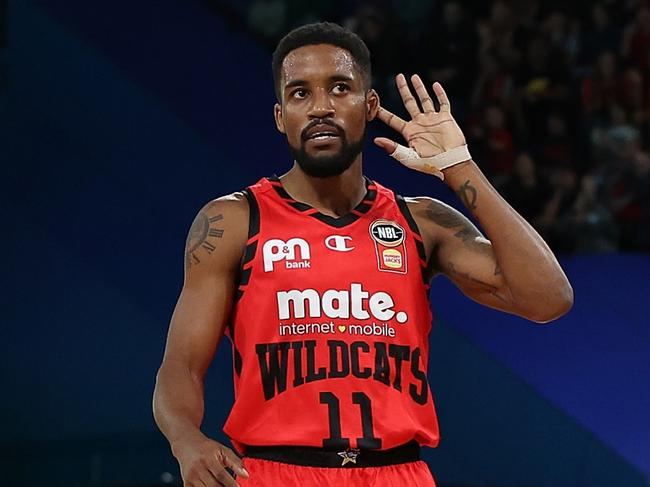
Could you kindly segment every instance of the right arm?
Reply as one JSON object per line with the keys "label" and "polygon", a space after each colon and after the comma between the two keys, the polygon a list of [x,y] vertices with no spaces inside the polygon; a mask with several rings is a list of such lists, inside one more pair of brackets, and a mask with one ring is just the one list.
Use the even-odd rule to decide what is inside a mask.
{"label": "right arm", "polygon": [[204,378],[229,318],[238,280],[239,267],[247,239],[248,205],[243,195],[235,194],[209,202],[196,216],[188,235],[185,252],[185,277],[183,287],[171,320],[163,361],[157,375],[153,399],[153,409],[156,423],[169,442],[173,453],[178,461],[185,486],[223,486],[233,487],[238,485],[223,467],[232,468],[238,476],[248,477],[240,459],[228,448],[206,437],[200,430],[204,412]]}

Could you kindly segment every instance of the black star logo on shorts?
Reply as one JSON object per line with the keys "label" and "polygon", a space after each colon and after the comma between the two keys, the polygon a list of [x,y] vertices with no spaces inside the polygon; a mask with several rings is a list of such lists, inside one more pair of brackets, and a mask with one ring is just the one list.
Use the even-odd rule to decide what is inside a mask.
{"label": "black star logo on shorts", "polygon": [[338,454],[343,460],[341,465],[344,466],[348,463],[355,463],[356,465],[356,460],[359,454],[360,454],[360,450],[356,449],[350,449],[343,451],[338,453]]}

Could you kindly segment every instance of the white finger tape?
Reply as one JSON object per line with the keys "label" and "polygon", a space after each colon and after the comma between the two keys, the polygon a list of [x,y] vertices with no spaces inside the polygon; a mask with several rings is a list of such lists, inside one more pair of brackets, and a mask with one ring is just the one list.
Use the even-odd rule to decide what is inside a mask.
{"label": "white finger tape", "polygon": [[444,175],[441,170],[471,159],[471,156],[466,145],[461,146],[431,157],[420,157],[414,149],[398,144],[395,151],[389,155],[404,165],[412,169],[429,174],[432,174],[444,180]]}

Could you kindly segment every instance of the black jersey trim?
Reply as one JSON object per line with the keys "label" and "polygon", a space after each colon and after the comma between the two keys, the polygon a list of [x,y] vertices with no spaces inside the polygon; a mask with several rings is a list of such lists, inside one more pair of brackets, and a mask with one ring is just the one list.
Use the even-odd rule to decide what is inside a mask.
{"label": "black jersey trim", "polygon": [[246,187],[243,192],[248,201],[249,205],[249,223],[248,240],[250,241],[253,237],[257,236],[260,230],[260,217],[259,206],[255,197],[251,189]]}
{"label": "black jersey trim", "polygon": [[340,217],[333,217],[320,212],[308,204],[294,200],[286,191],[277,175],[274,175],[267,178],[276,193],[289,205],[302,213],[304,213],[330,226],[337,228],[342,228],[358,220],[360,217],[369,212],[377,196],[377,189],[375,183],[364,176],[366,188],[366,194],[360,203],[349,213]]}
{"label": "black jersey trim", "polygon": [[245,250],[244,255],[242,262],[242,267],[245,266],[252,261],[255,256],[257,250],[258,244],[258,240],[256,239],[253,241],[248,243]]}
{"label": "black jersey trim", "polygon": [[426,253],[421,234],[419,228],[412,215],[405,200],[401,195],[395,194],[396,202],[400,211],[405,218],[411,230],[416,236],[414,239],[418,253],[423,281],[424,285],[428,288],[431,276],[432,262],[427,262]]}
{"label": "black jersey trim", "polygon": [[241,376],[241,372],[243,364],[242,356],[237,348],[234,344],[234,340],[233,342],[233,362],[235,373],[236,371],[237,376]]}
{"label": "black jersey trim", "polygon": [[258,237],[260,229],[260,217],[259,206],[255,197],[251,189],[247,188],[242,191],[248,201],[249,209],[249,218],[248,237],[246,247],[244,251],[240,265],[239,280],[237,291],[235,297],[235,302],[239,301],[242,297],[246,288],[249,283],[253,267],[249,265],[255,257],[258,246]]}

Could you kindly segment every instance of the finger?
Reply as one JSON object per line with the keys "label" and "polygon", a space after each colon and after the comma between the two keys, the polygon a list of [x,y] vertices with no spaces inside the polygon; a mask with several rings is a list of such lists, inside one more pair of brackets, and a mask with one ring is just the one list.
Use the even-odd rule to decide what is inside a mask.
{"label": "finger", "polygon": [[411,92],[404,75],[400,73],[397,75],[396,80],[397,87],[405,107],[411,116],[413,118],[414,118],[421,113],[416,101]]}
{"label": "finger", "polygon": [[235,480],[225,468],[222,468],[220,472],[216,474],[217,486],[230,487],[240,487],[238,483]]}
{"label": "finger", "polygon": [[377,114],[377,118],[378,118],[387,125],[398,132],[401,133],[406,126],[407,122],[380,106]]}
{"label": "finger", "polygon": [[208,467],[197,463],[198,464],[193,465],[190,471],[183,478],[183,487],[210,487],[214,481]]}
{"label": "finger", "polygon": [[242,459],[238,456],[230,449],[224,449],[223,454],[223,463],[226,467],[230,468],[239,476],[245,478],[249,478],[249,474],[245,468]]}
{"label": "finger", "polygon": [[201,472],[200,479],[205,487],[220,487],[223,483],[220,477],[224,474],[229,477],[232,478],[224,468],[216,462],[205,461],[205,470]]}
{"label": "finger", "polygon": [[450,103],[445,91],[442,86],[438,81],[433,84],[433,90],[439,102],[440,106],[440,112],[451,112]]}
{"label": "finger", "polygon": [[422,106],[424,113],[435,112],[434,103],[429,95],[425,86],[419,75],[416,74],[411,77],[411,80]]}
{"label": "finger", "polygon": [[202,479],[207,487],[219,487],[223,486],[228,487],[239,487],[239,485],[228,471],[223,466],[215,464],[211,464],[208,468],[209,476],[210,476],[209,480],[202,477]]}
{"label": "finger", "polygon": [[207,475],[199,475],[201,474],[197,475],[198,478],[193,479],[188,485],[188,487],[211,487],[213,484],[214,480],[211,476]]}
{"label": "finger", "polygon": [[387,138],[382,137],[378,137],[374,139],[374,143],[378,146],[386,151],[389,155],[393,153],[397,147],[397,143]]}

